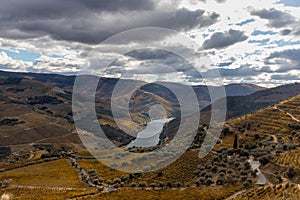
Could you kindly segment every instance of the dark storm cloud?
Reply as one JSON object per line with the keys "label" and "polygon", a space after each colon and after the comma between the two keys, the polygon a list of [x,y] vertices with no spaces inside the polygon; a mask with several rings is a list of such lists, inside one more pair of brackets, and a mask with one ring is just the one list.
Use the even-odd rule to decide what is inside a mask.
{"label": "dark storm cloud", "polygon": [[270,65],[278,65],[280,68],[275,71],[278,72],[285,72],[296,69],[300,69],[300,49],[288,49],[290,50],[286,50],[278,52],[271,53],[265,60],[265,64]]}
{"label": "dark storm cloud", "polygon": [[300,77],[295,75],[287,74],[275,74],[277,75],[272,75],[271,78],[273,80],[300,80]]}
{"label": "dark storm cloud", "polygon": [[226,47],[245,40],[248,38],[245,34],[244,36],[244,32],[238,30],[234,30],[230,29],[230,30],[223,33],[224,32],[217,32],[212,35],[211,38],[205,41],[204,41],[203,45],[202,45],[204,49],[209,49],[214,48],[218,49]]}
{"label": "dark storm cloud", "polygon": [[289,29],[285,29],[280,31],[280,35],[288,35],[293,31]]}
{"label": "dark storm cloud", "polygon": [[146,27],[158,27],[174,29],[180,31],[186,31],[198,27],[204,27],[215,23],[220,15],[214,13],[207,13],[202,10],[196,10],[192,11],[184,8],[178,9],[174,7],[170,8],[157,6],[158,1],[154,0],[111,0],[107,1],[89,0],[29,0],[12,0],[10,1],[0,0],[0,36],[15,39],[22,39],[49,35],[53,38],[59,40],[76,41],[84,43],[98,43],[117,33],[133,28]]}
{"label": "dark storm cloud", "polygon": [[87,11],[104,12],[132,11],[137,10],[150,10],[154,8],[154,4],[153,0],[110,0],[106,1],[100,0],[50,0],[12,0],[8,1],[4,0],[0,0],[0,6],[1,19],[19,20],[36,19],[56,19],[67,16],[73,16],[84,15]]}
{"label": "dark storm cloud", "polygon": [[205,77],[212,77],[212,78],[216,77],[217,72],[218,70],[222,77],[249,77],[258,75],[262,73],[269,73],[273,71],[267,66],[260,68],[251,67],[251,65],[249,64],[244,64],[237,68],[233,69],[228,69],[224,68],[214,69],[208,71],[204,73],[205,75]]}
{"label": "dark storm cloud", "polygon": [[115,72],[121,73],[128,72],[139,74],[163,74],[169,72],[181,72],[189,79],[201,78],[201,76],[197,69],[193,67],[194,66],[180,56],[168,51],[157,49],[141,49],[139,50],[134,50],[126,54],[129,61],[134,61],[134,62],[138,61],[135,67],[130,67],[130,69],[125,69],[127,64],[127,63],[118,60],[112,64],[112,67],[106,71],[108,74],[117,73]]}
{"label": "dark storm cloud", "polygon": [[258,68],[252,67],[248,65],[244,64],[246,65],[242,65],[238,68],[234,69],[220,69],[220,72],[222,76],[227,77],[240,77],[253,76],[258,75],[262,73],[268,73],[272,72],[270,68],[267,66],[261,67],[263,68]]}
{"label": "dark storm cloud", "polygon": [[288,27],[280,32],[281,35],[287,35],[291,34],[296,35],[300,35],[300,21],[290,14],[286,12],[280,11],[273,8],[268,10],[267,9],[257,10],[255,10],[251,11],[251,14],[259,17],[262,19],[264,19],[268,20],[269,23],[268,24],[269,27],[279,28]]}
{"label": "dark storm cloud", "polygon": [[[189,1],[193,4],[195,4],[199,1],[202,2],[207,3],[207,0],[191,0]],[[224,3],[227,1],[225,0],[214,0],[218,3]]]}
{"label": "dark storm cloud", "polygon": [[291,15],[288,13],[277,10],[273,8],[268,10],[267,9],[257,10],[251,11],[251,14],[259,17],[263,19],[267,19],[269,22],[269,26],[271,27],[280,28],[293,23],[295,22],[295,18]]}
{"label": "dark storm cloud", "polygon": [[126,54],[126,55],[139,60],[161,59],[165,59],[172,55],[170,52],[158,49],[152,50],[148,49],[150,50],[144,49],[146,50],[134,50]]}

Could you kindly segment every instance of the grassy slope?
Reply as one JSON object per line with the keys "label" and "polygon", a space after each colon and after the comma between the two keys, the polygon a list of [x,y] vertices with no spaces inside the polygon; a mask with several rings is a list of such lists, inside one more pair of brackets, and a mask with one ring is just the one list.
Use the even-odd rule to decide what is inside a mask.
{"label": "grassy slope", "polygon": [[81,188],[86,186],[82,183],[81,183],[78,177],[78,172],[74,168],[73,169],[65,158],[61,160],[54,161],[21,168],[8,171],[0,173],[0,180],[9,179],[13,179],[12,185],[29,186],[51,187],[55,187],[59,188],[63,187],[72,188]]}

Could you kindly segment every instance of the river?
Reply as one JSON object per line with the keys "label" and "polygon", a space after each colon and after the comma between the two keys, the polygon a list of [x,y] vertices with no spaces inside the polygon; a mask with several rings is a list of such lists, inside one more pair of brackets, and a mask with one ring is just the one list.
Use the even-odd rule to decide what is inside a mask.
{"label": "river", "polygon": [[138,133],[136,139],[132,141],[125,147],[134,147],[132,146],[141,147],[147,147],[156,146],[159,142],[160,139],[159,138],[165,124],[172,120],[174,118],[168,118],[164,119],[159,119],[148,122],[147,126],[141,131]]}

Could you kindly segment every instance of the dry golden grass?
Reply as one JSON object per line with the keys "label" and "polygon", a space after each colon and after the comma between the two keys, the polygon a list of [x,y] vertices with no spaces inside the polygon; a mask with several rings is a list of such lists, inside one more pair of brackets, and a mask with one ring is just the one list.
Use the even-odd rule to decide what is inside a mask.
{"label": "dry golden grass", "polygon": [[95,159],[84,159],[82,160],[78,160],[78,164],[82,167],[87,171],[91,169],[96,169],[98,173],[98,176],[103,178],[105,179],[109,179],[120,178],[121,176],[127,174],[124,172],[122,172],[111,168],[105,165],[99,161]]}
{"label": "dry golden grass", "polygon": [[13,179],[12,185],[30,186],[34,186],[55,187],[55,188],[62,187],[73,188],[82,187],[86,186],[80,182],[78,175],[78,171],[70,166],[69,161],[65,159],[44,163],[26,167],[16,169],[0,173],[0,180],[9,179]]}
{"label": "dry golden grass", "polygon": [[154,191],[152,190],[148,191],[146,190],[124,189],[119,190],[114,192],[101,194],[100,195],[88,196],[81,199],[90,199],[113,200],[133,199],[138,200],[201,200],[210,200],[223,199],[233,194],[241,189],[241,187],[230,187],[226,188],[218,187],[214,188],[210,187],[202,187],[204,188],[199,188],[179,190],[178,189],[174,190],[158,190]]}
{"label": "dry golden grass", "polygon": [[[181,182],[184,186],[184,184],[189,183],[194,184],[193,178],[194,176],[194,172],[197,168],[197,166],[202,162],[206,163],[204,159],[199,159],[198,155],[198,151],[187,151],[177,160],[173,163],[164,168],[152,172],[146,173],[135,179],[134,181],[138,182],[140,181],[144,181],[149,184],[153,182],[157,183],[161,181],[166,183],[170,181],[174,183],[179,182]],[[162,172],[162,176],[160,177],[158,176],[158,172]]]}
{"label": "dry golden grass", "polygon": [[4,194],[8,194],[13,198],[11,199],[28,200],[41,200],[39,199],[48,200],[58,200],[65,199],[74,198],[82,196],[86,196],[88,194],[93,194],[97,192],[97,190],[95,189],[74,190],[57,190],[53,189],[33,188],[17,188],[9,187],[11,188],[6,188],[0,191],[0,197]]}
{"label": "dry golden grass", "polygon": [[40,150],[36,152],[35,152],[33,156],[29,159],[31,161],[40,159],[42,155],[43,154],[47,151],[44,150]]}
{"label": "dry golden grass", "polygon": [[287,167],[294,167],[292,168],[300,170],[300,150],[298,147],[298,149],[290,151],[289,152],[284,154],[279,157],[274,159],[274,162],[282,166]]}
{"label": "dry golden grass", "polygon": [[247,199],[256,200],[268,199],[277,200],[299,200],[300,198],[300,189],[299,185],[288,183],[282,183],[284,184],[276,185],[269,185],[262,187],[257,187],[248,191],[237,197],[233,199],[236,200],[249,200]]}
{"label": "dry golden grass", "polygon": [[[289,124],[299,123],[289,115],[292,114],[296,119],[299,115],[300,120],[300,95],[299,95],[284,101],[274,106],[271,106],[264,109],[258,111],[253,114],[248,114],[248,115],[231,120],[227,123],[231,130],[241,138],[245,137],[246,134],[251,135],[259,134],[263,138],[267,136],[274,135],[272,136],[281,135],[285,142],[290,142],[288,138],[293,130],[293,129],[289,127]],[[245,123],[250,123],[251,125],[249,129],[245,128]],[[293,140],[295,144],[299,143],[298,138],[295,137]],[[245,130],[242,134],[238,129],[241,128]]]}
{"label": "dry golden grass", "polygon": [[[181,182],[182,184],[190,182],[193,183],[194,172],[199,164],[205,161],[198,158],[198,151],[187,151],[177,160],[173,163],[166,167],[156,171],[145,173],[138,177],[136,177],[131,181],[136,182],[143,181],[149,184],[153,182],[157,183],[160,181],[166,182],[170,181],[174,182]],[[98,176],[103,178],[107,180],[110,179],[119,178],[123,175],[127,175],[128,173],[116,170],[109,167],[105,165],[99,161],[95,159],[81,159],[83,160],[78,160],[78,164],[86,170],[92,169],[96,169],[98,173]],[[163,175],[159,177],[157,172],[162,172]],[[87,153],[86,151],[81,153]]]}

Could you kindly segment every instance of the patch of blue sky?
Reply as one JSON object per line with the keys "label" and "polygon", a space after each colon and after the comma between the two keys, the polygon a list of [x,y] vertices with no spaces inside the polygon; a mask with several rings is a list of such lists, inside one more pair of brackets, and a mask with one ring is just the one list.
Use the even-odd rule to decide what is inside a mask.
{"label": "patch of blue sky", "polygon": [[289,41],[280,40],[272,42],[272,44],[276,44],[278,47],[291,46],[296,45],[300,45],[300,40],[294,41]]}
{"label": "patch of blue sky", "polygon": [[204,34],[206,33],[202,34],[202,37],[205,38],[209,36],[209,34]]}
{"label": "patch of blue sky", "polygon": [[278,3],[282,3],[287,6],[298,7],[300,7],[300,1],[298,0],[282,0]]}
{"label": "patch of blue sky", "polygon": [[245,56],[248,57],[252,55],[259,55],[263,52],[260,50],[256,50],[253,52],[249,53],[245,53]]}
{"label": "patch of blue sky", "polygon": [[234,25],[241,26],[248,24],[252,22],[255,22],[255,19],[251,18],[252,19],[248,19],[239,23],[237,23]]}
{"label": "patch of blue sky", "polygon": [[223,62],[221,63],[220,63],[216,66],[221,67],[227,67],[231,65],[232,64],[234,63],[232,62]]}
{"label": "patch of blue sky", "polygon": [[63,58],[64,56],[59,55],[55,54],[50,54],[49,57],[54,58]]}
{"label": "patch of blue sky", "polygon": [[15,60],[21,60],[25,62],[33,62],[41,56],[41,54],[34,52],[26,50],[12,50],[0,49],[1,52],[5,52],[9,57]]}
{"label": "patch of blue sky", "polygon": [[248,43],[257,44],[259,45],[257,46],[262,46],[267,44],[270,40],[271,39],[265,39],[261,40],[249,40]]}
{"label": "patch of blue sky", "polygon": [[268,31],[254,30],[251,35],[253,36],[264,35],[274,35],[278,33],[272,31]]}

